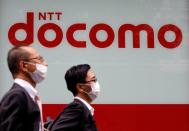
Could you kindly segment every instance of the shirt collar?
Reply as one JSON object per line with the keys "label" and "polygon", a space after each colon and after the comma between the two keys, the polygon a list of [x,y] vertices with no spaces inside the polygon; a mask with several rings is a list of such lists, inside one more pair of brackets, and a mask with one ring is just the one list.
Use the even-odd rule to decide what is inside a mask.
{"label": "shirt collar", "polygon": [[16,78],[14,81],[14,83],[16,83],[26,90],[27,92],[34,101],[35,101],[35,96],[37,96],[37,92],[38,93],[36,89],[28,82],[22,79]]}
{"label": "shirt collar", "polygon": [[89,110],[91,113],[93,117],[94,113],[94,108],[83,99],[80,97],[76,96],[75,99],[77,99],[81,101],[85,106],[86,104],[86,106]]}

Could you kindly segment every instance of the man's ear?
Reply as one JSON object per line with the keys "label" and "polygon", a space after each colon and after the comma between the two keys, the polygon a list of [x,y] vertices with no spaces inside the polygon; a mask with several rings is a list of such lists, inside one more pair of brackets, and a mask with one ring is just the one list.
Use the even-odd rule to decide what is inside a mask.
{"label": "man's ear", "polygon": [[25,72],[28,71],[28,64],[27,63],[23,63],[25,62],[21,60],[19,63],[20,70],[25,71]]}
{"label": "man's ear", "polygon": [[77,83],[76,86],[76,88],[78,92],[82,92],[83,90],[82,85],[79,83]]}

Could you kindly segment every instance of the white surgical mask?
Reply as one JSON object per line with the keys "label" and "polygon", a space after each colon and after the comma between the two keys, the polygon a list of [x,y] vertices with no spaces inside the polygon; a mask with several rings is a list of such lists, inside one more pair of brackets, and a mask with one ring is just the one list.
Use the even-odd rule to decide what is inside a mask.
{"label": "white surgical mask", "polygon": [[43,80],[44,80],[47,74],[47,66],[40,64],[34,63],[36,64],[28,62],[26,62],[32,64],[36,66],[36,70],[33,72],[29,72],[30,77],[32,78],[34,82],[39,83]]}
{"label": "white surgical mask", "polygon": [[94,83],[94,81],[91,86],[91,91],[87,93],[88,92],[86,92],[91,99],[94,100],[97,98],[100,92],[100,85],[98,81]]}

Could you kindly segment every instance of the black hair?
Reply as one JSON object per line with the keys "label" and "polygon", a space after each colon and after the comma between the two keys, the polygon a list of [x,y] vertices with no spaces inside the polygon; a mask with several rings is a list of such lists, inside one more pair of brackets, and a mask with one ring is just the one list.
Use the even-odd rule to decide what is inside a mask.
{"label": "black hair", "polygon": [[29,57],[29,53],[20,47],[27,47],[23,45],[20,46],[16,46],[10,49],[8,53],[7,60],[8,66],[11,73],[13,77],[20,71],[20,67],[19,64],[20,60],[27,60]]}
{"label": "black hair", "polygon": [[79,83],[86,83],[87,72],[88,72],[91,67],[89,66],[91,65],[85,64],[81,64],[79,65],[73,66],[69,69],[67,71],[65,75],[65,78],[68,90],[69,90],[74,94],[72,95],[76,96],[78,92],[77,93],[76,85]]}

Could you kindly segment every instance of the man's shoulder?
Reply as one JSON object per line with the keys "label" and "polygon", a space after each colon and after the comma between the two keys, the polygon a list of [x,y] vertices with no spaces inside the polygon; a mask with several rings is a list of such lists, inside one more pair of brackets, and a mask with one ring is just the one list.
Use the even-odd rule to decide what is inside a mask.
{"label": "man's shoulder", "polygon": [[69,108],[76,109],[82,109],[83,105],[81,104],[83,103],[78,100],[74,99],[71,103],[69,103],[65,109]]}
{"label": "man's shoulder", "polygon": [[84,110],[84,105],[82,104],[83,103],[78,100],[75,100],[75,99],[65,107],[61,113],[63,115],[68,114],[66,113],[71,114],[69,113],[78,114],[83,114],[83,113],[85,109]]}
{"label": "man's shoulder", "polygon": [[75,99],[70,103],[68,104],[64,110],[64,112],[70,111],[71,110],[75,111],[79,113],[80,111],[80,113],[84,113],[84,111],[87,115],[88,113],[87,114],[88,110],[84,103],[77,99]]}
{"label": "man's shoulder", "polygon": [[25,99],[27,96],[26,91],[19,85],[15,83],[14,83],[11,88],[4,96],[2,99],[2,102],[7,100],[8,99],[21,100],[21,101],[25,100]]}
{"label": "man's shoulder", "polygon": [[24,88],[19,85],[16,83],[15,82],[12,86],[12,88],[6,93],[9,94],[14,94],[18,95],[25,96],[26,92],[27,93]]}

